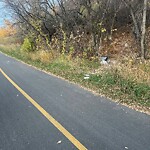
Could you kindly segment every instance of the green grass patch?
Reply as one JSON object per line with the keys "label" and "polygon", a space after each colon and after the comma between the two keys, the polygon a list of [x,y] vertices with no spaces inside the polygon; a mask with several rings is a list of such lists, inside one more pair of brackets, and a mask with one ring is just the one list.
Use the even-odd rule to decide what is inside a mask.
{"label": "green grass patch", "polygon": [[91,75],[90,79],[87,82],[92,85],[90,86],[95,86],[97,90],[101,88],[101,92],[109,96],[110,97],[117,99],[120,99],[121,102],[129,104],[133,103],[137,103],[138,104],[146,107],[150,107],[150,86],[144,83],[138,83],[131,81],[133,80],[125,79],[117,73],[112,71],[113,72],[104,72],[103,74],[99,75]]}

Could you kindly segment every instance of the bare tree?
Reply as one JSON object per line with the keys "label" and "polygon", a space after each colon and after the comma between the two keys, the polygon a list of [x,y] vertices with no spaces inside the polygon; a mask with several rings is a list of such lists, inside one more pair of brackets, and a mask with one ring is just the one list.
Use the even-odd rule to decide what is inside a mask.
{"label": "bare tree", "polygon": [[134,27],[134,31],[135,37],[137,41],[139,48],[139,56],[144,59],[146,58],[146,42],[145,38],[146,30],[146,24],[147,10],[148,0],[142,0],[144,1],[138,0],[131,1],[129,0],[123,0],[127,7],[129,8],[133,23]]}
{"label": "bare tree", "polygon": [[141,56],[144,60],[146,57],[146,44],[145,40],[146,26],[146,22],[147,10],[148,0],[144,0],[143,13],[143,19],[141,27]]}
{"label": "bare tree", "polygon": [[111,37],[107,39],[111,39],[112,35],[113,28],[124,25],[125,26],[132,22],[134,27],[134,31],[135,37],[139,47],[139,55],[144,58],[146,57],[146,41],[145,36],[146,32],[147,10],[148,0],[12,0],[3,0],[10,9],[14,12],[16,20],[19,26],[25,35],[31,35],[35,37],[40,36],[45,40],[47,44],[50,44],[53,35],[62,28],[68,37],[69,38],[71,34],[78,35],[77,30],[81,33],[87,33],[91,40],[93,53],[98,53],[102,46],[102,42],[105,37]]}

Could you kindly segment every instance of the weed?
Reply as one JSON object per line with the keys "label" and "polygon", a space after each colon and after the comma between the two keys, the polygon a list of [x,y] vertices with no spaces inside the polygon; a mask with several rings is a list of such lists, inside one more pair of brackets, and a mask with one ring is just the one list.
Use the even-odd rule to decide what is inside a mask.
{"label": "weed", "polygon": [[30,38],[26,37],[24,40],[24,41],[21,47],[21,51],[26,52],[33,52],[34,50],[34,44],[32,40]]}

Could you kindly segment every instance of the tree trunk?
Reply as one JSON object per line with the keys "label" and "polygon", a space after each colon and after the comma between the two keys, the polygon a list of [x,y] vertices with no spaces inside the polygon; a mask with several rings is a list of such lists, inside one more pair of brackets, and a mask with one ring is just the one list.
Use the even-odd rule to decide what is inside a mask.
{"label": "tree trunk", "polygon": [[148,0],[144,0],[143,15],[143,19],[141,27],[141,33],[142,31],[141,36],[141,55],[142,59],[145,59],[146,57],[146,43],[145,38],[146,40],[145,36],[146,32],[146,23],[147,9]]}
{"label": "tree trunk", "polygon": [[134,31],[135,37],[137,44],[138,48],[137,46],[139,53],[139,57],[141,57],[141,31],[139,26],[138,21],[136,18],[134,11],[134,9],[129,1],[125,0],[123,0],[127,7],[129,8],[133,23],[134,27]]}
{"label": "tree trunk", "polygon": [[134,31],[135,29],[134,33],[135,31],[135,37],[137,42],[138,48],[137,46],[139,53],[140,58],[141,56],[141,43],[140,45],[141,37],[140,28],[137,21],[134,13],[132,8],[130,6],[130,11],[132,18],[134,26]]}

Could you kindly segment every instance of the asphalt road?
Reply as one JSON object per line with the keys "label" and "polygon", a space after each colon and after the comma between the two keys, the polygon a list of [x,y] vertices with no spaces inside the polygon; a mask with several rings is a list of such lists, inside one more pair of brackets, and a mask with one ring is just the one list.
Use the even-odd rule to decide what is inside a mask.
{"label": "asphalt road", "polygon": [[[130,109],[124,106],[120,105],[102,97],[94,95],[78,86],[65,81],[37,70],[0,53],[0,68],[21,88],[37,102],[40,106],[42,108],[60,123],[66,130],[89,150],[127,150],[125,149],[134,150],[150,150],[150,116]],[[8,81],[4,75],[0,71],[0,150],[68,150],[77,149],[74,142],[67,138],[71,135],[64,135],[60,128],[55,126],[34,106],[30,103],[26,97]]]}

